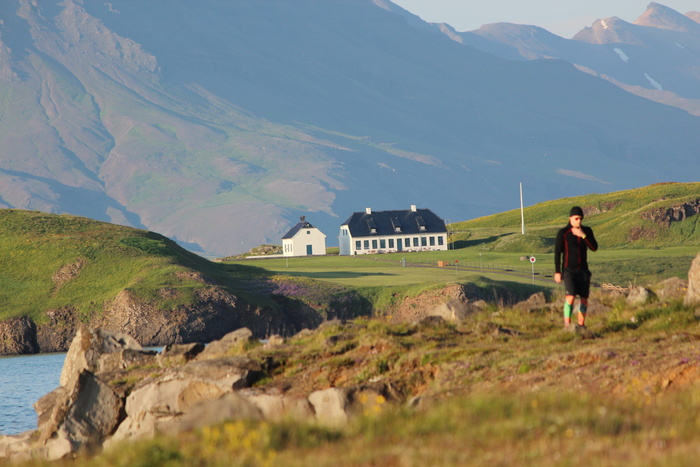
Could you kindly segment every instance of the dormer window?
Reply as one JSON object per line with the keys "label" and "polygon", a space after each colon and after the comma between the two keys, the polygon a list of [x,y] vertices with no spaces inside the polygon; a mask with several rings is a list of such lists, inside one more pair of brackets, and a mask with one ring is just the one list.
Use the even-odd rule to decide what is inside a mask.
{"label": "dormer window", "polygon": [[395,233],[400,233],[402,232],[401,225],[398,219],[396,218],[391,218],[391,221],[393,229]]}
{"label": "dormer window", "polygon": [[376,234],[377,232],[377,228],[376,224],[373,219],[371,217],[367,219],[367,223],[370,235],[371,234]]}
{"label": "dormer window", "polygon": [[416,222],[418,226],[419,231],[423,232],[427,230],[427,227],[423,218],[421,217],[423,216],[416,216]]}

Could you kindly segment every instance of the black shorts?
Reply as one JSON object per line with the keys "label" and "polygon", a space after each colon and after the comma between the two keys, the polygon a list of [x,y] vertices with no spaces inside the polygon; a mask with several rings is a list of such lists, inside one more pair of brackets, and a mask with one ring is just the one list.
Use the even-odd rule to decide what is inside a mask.
{"label": "black shorts", "polygon": [[577,295],[582,298],[589,298],[591,274],[590,271],[573,271],[565,269],[562,274],[562,279],[565,286],[566,294],[575,296]]}

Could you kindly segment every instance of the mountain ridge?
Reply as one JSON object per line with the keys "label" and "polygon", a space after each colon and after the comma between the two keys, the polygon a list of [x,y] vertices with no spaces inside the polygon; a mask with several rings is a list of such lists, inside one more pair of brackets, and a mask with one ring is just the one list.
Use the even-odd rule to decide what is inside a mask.
{"label": "mountain ridge", "polygon": [[[684,113],[637,98],[562,61],[512,62],[454,41],[391,2],[363,0],[318,2],[205,2],[196,6],[177,0],[166,9],[122,0],[104,4],[74,0],[36,3],[20,0],[0,4],[3,84],[0,171],[2,206],[70,213],[158,231],[197,252],[220,257],[263,243],[276,243],[299,215],[305,215],[333,238],[340,219],[366,207],[394,209],[415,204],[430,208],[449,220],[470,213],[477,216],[504,209],[523,179],[532,201],[605,189],[629,188],[663,180],[685,181],[695,167],[694,149],[700,143],[698,122]],[[671,159],[661,164],[660,153]]]}

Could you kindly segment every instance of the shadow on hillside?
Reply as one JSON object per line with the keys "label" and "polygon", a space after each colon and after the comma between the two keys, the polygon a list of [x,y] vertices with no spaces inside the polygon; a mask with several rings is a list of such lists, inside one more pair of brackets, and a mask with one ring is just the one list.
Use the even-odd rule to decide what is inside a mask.
{"label": "shadow on hillside", "polygon": [[485,238],[472,240],[458,240],[453,243],[455,249],[467,248],[490,243],[497,241],[499,238],[507,236],[512,234],[500,234],[502,235],[497,235]]}
{"label": "shadow on hillside", "polygon": [[304,277],[316,279],[346,279],[373,276],[380,276],[384,277],[393,276],[396,274],[380,273],[365,273],[341,271],[310,272],[309,272],[289,271],[284,274],[297,277]]}

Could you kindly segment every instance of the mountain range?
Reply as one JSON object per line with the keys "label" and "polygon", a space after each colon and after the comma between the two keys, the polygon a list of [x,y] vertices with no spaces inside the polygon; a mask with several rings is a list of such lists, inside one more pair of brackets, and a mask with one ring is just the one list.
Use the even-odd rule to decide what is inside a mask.
{"label": "mountain range", "polygon": [[682,15],[654,3],[634,25],[614,19],[600,20],[570,41],[530,26],[491,25],[463,34],[445,25],[429,24],[387,0],[167,0],[94,2],[82,0],[8,0],[0,3],[0,206],[71,214],[158,231],[193,251],[210,256],[223,256],[264,243],[277,243],[301,215],[327,234],[331,246],[343,220],[368,206],[378,210],[427,207],[449,221],[465,220],[517,207],[519,182],[523,183],[526,203],[596,192],[607,192],[667,181],[695,181],[699,168],[700,120],[695,109],[700,24],[692,14]]}

